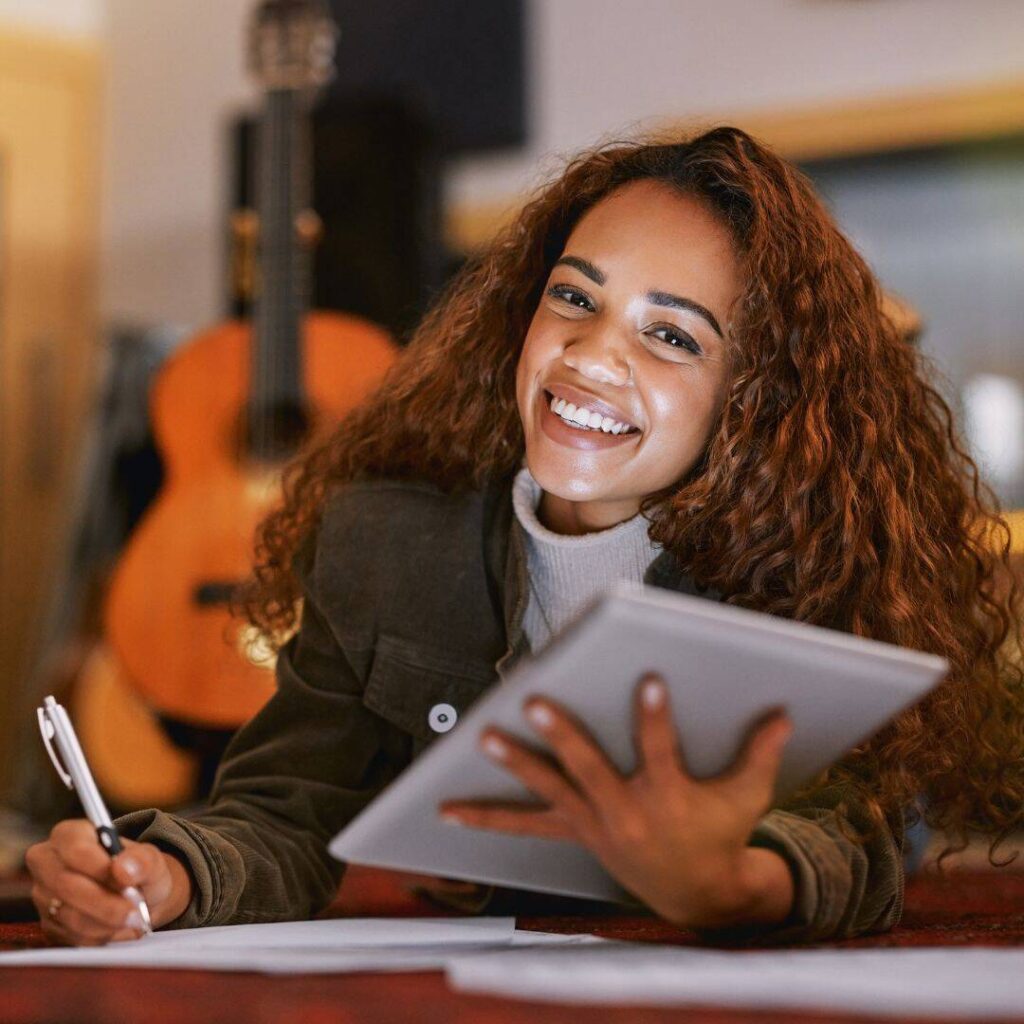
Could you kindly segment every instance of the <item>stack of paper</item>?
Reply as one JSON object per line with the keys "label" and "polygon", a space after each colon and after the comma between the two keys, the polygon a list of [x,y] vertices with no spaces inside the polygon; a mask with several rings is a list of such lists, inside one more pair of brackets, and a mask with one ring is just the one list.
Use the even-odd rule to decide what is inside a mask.
{"label": "stack of paper", "polygon": [[228,926],[158,932],[137,941],[114,943],[103,947],[43,949],[0,954],[0,966],[51,966],[194,969],[270,973],[334,973],[364,971],[442,970],[454,957],[503,949],[600,942],[596,937],[516,931],[514,918],[479,917],[432,919],[368,918]]}
{"label": "stack of paper", "polygon": [[502,952],[455,959],[447,967],[449,983],[458,990],[526,999],[574,1004],[695,1005],[753,1009],[827,1010],[845,1013],[970,1018],[1024,1018],[1024,949],[964,947],[920,949],[881,949],[726,952],[626,943],[607,942],[593,947]]}
{"label": "stack of paper", "polygon": [[430,919],[370,918],[234,926],[160,932],[140,940],[93,948],[60,948],[0,954],[0,967],[49,966],[192,969],[280,974],[446,970],[450,986],[462,991],[569,1004],[695,1005],[774,1010],[816,1010],[942,1018],[1024,1018],[1024,949],[964,948],[752,951],[730,952],[602,940],[594,936],[516,931],[514,919],[478,917]]}

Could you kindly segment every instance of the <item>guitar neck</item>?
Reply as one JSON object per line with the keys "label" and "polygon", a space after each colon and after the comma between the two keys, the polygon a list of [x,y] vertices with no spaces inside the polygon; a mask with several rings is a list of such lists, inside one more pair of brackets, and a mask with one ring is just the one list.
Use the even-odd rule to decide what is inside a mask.
{"label": "guitar neck", "polygon": [[283,405],[302,406],[301,324],[307,307],[310,271],[308,254],[297,242],[296,217],[309,203],[309,130],[306,97],[298,89],[272,89],[266,93],[265,113],[259,132],[258,181],[258,204],[260,219],[259,265],[261,282],[256,304],[250,407],[255,416],[265,415],[270,408]]}

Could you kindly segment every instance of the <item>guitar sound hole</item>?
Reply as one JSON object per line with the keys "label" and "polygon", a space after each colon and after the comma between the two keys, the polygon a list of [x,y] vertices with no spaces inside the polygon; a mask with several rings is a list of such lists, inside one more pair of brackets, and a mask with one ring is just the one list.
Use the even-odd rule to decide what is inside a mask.
{"label": "guitar sound hole", "polygon": [[220,581],[209,581],[196,586],[193,592],[193,600],[199,607],[205,607],[229,605],[240,583]]}
{"label": "guitar sound hole", "polygon": [[309,433],[312,426],[311,418],[303,406],[282,402],[248,416],[243,434],[245,450],[251,458],[261,462],[280,462],[288,459],[299,449]]}

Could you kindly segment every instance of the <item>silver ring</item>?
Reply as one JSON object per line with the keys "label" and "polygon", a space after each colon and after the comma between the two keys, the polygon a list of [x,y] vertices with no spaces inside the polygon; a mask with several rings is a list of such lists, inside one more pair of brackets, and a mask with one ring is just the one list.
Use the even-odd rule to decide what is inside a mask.
{"label": "silver ring", "polygon": [[64,904],[64,901],[58,897],[52,897],[47,908],[47,912],[51,919],[56,919],[57,915]]}

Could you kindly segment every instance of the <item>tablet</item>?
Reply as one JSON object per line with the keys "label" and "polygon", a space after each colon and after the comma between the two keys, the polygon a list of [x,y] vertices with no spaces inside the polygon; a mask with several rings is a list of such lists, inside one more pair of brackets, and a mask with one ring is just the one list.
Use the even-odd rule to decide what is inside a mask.
{"label": "tablet", "polygon": [[343,861],[600,900],[634,902],[585,849],[569,841],[516,836],[441,822],[437,808],[444,799],[537,799],[477,748],[480,732],[491,723],[543,750],[544,743],[523,717],[522,704],[530,695],[545,695],[569,708],[587,727],[622,772],[632,772],[636,762],[633,740],[634,690],[639,677],[652,670],[665,678],[683,751],[693,776],[712,777],[731,765],[752,724],[772,708],[784,707],[795,725],[779,773],[776,800],[783,799],[938,684],[949,669],[940,657],[645,585],[624,583],[607,590],[537,656],[521,660],[505,681],[497,684],[332,840],[329,853]]}

